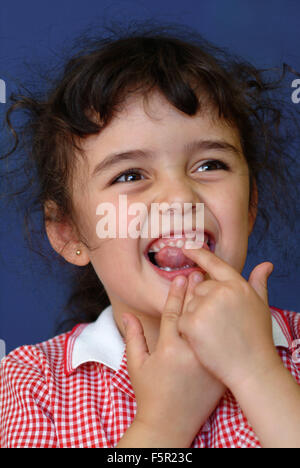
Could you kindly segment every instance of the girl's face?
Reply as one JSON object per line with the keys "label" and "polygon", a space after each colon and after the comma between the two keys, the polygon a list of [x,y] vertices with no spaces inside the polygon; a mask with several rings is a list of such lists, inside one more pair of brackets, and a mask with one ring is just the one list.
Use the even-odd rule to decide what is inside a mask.
{"label": "girl's face", "polygon": [[[145,110],[142,98],[136,96],[128,100],[120,112],[99,135],[88,137],[83,147],[88,161],[79,159],[74,182],[73,198],[80,229],[91,249],[83,248],[107,292],[114,310],[130,311],[158,318],[162,311],[169,290],[170,280],[158,274],[145,257],[144,252],[152,239],[150,233],[148,238],[118,237],[119,224],[118,219],[119,195],[126,195],[128,208],[132,203],[141,202],[150,212],[152,203],[181,203],[204,204],[204,228],[213,234],[216,242],[215,254],[227,262],[239,272],[243,269],[247,253],[248,237],[253,227],[254,220],[249,211],[249,173],[246,161],[243,155],[237,131],[216,117],[213,121],[211,113],[202,111],[199,115],[190,117],[171,106],[161,94],[155,92],[149,100],[149,107]],[[116,209],[116,238],[99,238],[95,228],[101,217],[96,211],[98,205],[108,202]],[[136,213],[127,215],[128,225]],[[111,153],[127,153],[120,157]]]}

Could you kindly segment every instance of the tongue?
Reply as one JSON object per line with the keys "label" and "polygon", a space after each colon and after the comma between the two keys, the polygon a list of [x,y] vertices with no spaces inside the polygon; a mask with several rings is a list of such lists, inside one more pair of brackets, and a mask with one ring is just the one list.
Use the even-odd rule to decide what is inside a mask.
{"label": "tongue", "polygon": [[176,268],[180,268],[186,265],[193,266],[197,266],[194,262],[183,254],[182,250],[176,247],[166,246],[157,253],[155,255],[155,259],[159,267],[163,267]]}

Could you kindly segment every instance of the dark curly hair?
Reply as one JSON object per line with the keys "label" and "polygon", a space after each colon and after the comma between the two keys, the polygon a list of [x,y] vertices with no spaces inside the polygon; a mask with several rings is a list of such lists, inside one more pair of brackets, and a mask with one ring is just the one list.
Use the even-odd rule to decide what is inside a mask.
{"label": "dark curly hair", "polygon": [[[84,156],[80,146],[81,140],[98,133],[110,123],[129,94],[140,94],[146,98],[152,90],[159,90],[174,107],[192,117],[200,111],[205,99],[217,110],[219,116],[238,129],[241,143],[249,168],[251,197],[253,182],[257,184],[259,200],[253,247],[257,247],[270,227],[271,221],[280,223],[281,241],[272,238],[272,232],[278,233],[278,229],[271,232],[271,240],[285,257],[291,248],[291,235],[299,210],[296,151],[299,147],[299,110],[284,97],[284,82],[287,72],[300,75],[285,64],[278,68],[260,70],[251,64],[208,42],[198,32],[177,24],[160,24],[148,21],[126,25],[105,26],[101,37],[93,37],[87,33],[81,34],[68,53],[69,59],[55,70],[50,68],[39,75],[39,88],[21,86],[19,91],[10,95],[10,105],[6,114],[6,124],[13,137],[12,147],[3,152],[1,158],[4,163],[17,151],[19,164],[10,171],[6,168],[1,173],[15,185],[17,172],[21,175],[23,185],[5,194],[10,196],[30,194],[23,203],[26,237],[30,248],[43,255],[41,239],[47,239],[45,229],[46,216],[43,209],[46,203],[54,202],[59,211],[51,214],[58,222],[66,217],[76,223],[70,187],[73,174],[75,150]],[[110,301],[91,263],[84,267],[72,267],[72,290],[65,308],[70,318],[67,324],[94,321]],[[42,214],[42,227],[33,230],[33,215],[36,210]],[[11,120],[16,111],[22,111],[21,124],[17,127]],[[56,260],[65,263],[61,256],[52,252]],[[250,209],[253,202],[250,196]]]}

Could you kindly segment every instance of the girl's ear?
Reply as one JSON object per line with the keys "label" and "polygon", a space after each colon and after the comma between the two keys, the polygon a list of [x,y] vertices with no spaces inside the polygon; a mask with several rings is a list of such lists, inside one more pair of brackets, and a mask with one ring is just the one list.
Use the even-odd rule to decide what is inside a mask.
{"label": "girl's ear", "polygon": [[86,247],[81,242],[78,238],[78,236],[74,227],[68,219],[59,219],[57,215],[58,209],[54,202],[47,202],[44,207],[45,221],[45,226],[48,238],[51,245],[56,252],[65,258],[66,261],[75,265],[82,266],[87,265],[90,261]]}
{"label": "girl's ear", "polygon": [[257,184],[255,178],[253,178],[252,185],[251,202],[249,206],[248,219],[249,231],[248,236],[249,234],[249,237],[252,232],[254,227],[257,214],[258,200],[258,195]]}

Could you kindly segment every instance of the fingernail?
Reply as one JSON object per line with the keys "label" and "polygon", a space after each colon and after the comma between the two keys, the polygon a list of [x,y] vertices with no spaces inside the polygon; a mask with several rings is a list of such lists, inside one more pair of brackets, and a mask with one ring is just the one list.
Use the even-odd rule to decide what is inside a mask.
{"label": "fingernail", "polygon": [[181,277],[179,276],[177,277],[176,277],[174,281],[175,281],[175,285],[178,287],[182,287],[184,284],[186,280],[185,277]]}
{"label": "fingernail", "polygon": [[195,242],[193,241],[188,241],[190,240],[186,241],[184,247],[186,250],[190,250],[198,248]]}
{"label": "fingernail", "polygon": [[199,283],[202,279],[202,275],[199,273],[194,273],[192,277],[192,281],[195,283]]}
{"label": "fingernail", "polygon": [[199,249],[203,247],[204,242],[197,239],[194,240],[186,240],[184,247],[186,250]]}

